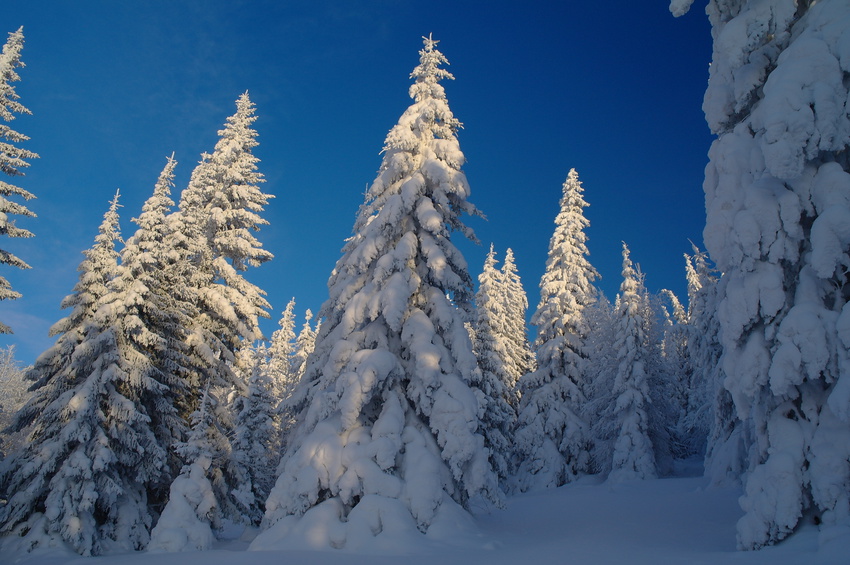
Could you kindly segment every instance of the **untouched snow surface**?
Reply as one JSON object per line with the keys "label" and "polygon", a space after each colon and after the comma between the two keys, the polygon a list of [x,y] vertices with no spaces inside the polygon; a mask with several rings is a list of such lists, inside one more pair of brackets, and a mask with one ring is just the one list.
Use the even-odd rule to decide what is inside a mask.
{"label": "untouched snow surface", "polygon": [[402,562],[406,565],[442,565],[484,563],[489,565],[550,564],[707,565],[711,564],[836,565],[850,563],[850,534],[826,540],[810,522],[779,545],[752,552],[736,551],[735,524],[742,513],[736,501],[742,492],[736,488],[707,488],[703,477],[657,479],[611,485],[590,477],[561,488],[519,495],[508,499],[507,510],[478,515],[479,534],[460,537],[447,534],[441,541],[429,540],[393,552],[361,553],[342,551],[246,551],[250,542],[239,538],[239,530],[228,531],[229,539],[217,541],[212,551],[171,554],[137,553],[88,558],[56,550],[34,554],[2,553],[0,561],[5,564],[20,563],[30,565],[197,565],[242,564],[378,565]]}

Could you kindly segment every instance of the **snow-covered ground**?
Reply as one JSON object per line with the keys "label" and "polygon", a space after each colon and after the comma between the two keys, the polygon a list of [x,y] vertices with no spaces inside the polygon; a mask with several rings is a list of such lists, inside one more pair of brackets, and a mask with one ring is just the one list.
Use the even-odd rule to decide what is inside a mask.
{"label": "snow-covered ground", "polygon": [[235,529],[211,551],[179,554],[141,553],[85,558],[56,550],[34,554],[0,554],[0,562],[33,565],[164,565],[275,564],[346,565],[403,563],[407,565],[441,565],[485,563],[489,565],[568,564],[689,565],[703,564],[840,565],[850,563],[850,534],[827,540],[814,525],[808,524],[779,545],[754,552],[742,552],[735,549],[735,524],[741,513],[737,503],[740,490],[735,488],[707,488],[703,477],[671,478],[610,485],[590,477],[562,488],[515,496],[509,499],[506,509],[477,516],[478,532],[444,536],[441,541],[433,540],[377,553],[359,553],[343,551],[248,551],[249,542],[239,539],[240,533]]}

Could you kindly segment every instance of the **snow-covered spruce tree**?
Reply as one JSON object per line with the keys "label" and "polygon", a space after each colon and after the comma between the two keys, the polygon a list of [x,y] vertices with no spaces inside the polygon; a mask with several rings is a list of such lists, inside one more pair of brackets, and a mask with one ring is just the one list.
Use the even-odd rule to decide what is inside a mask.
{"label": "snow-covered spruce tree", "polygon": [[175,236],[174,226],[167,217],[175,203],[170,196],[174,185],[174,169],[178,163],[171,156],[159,176],[152,195],[144,204],[140,216],[133,219],[139,229],[128,239],[120,255],[120,267],[109,287],[110,293],[101,300],[99,316],[112,320],[106,331],[115,331],[120,350],[116,365],[119,371],[127,375],[129,389],[126,394],[147,416],[159,450],[165,452],[160,477],[145,483],[149,503],[154,513],[159,512],[166,501],[170,482],[180,469],[181,463],[172,450],[173,444],[185,438],[190,401],[192,365],[185,342],[187,335],[185,329],[197,313],[189,286],[184,278],[185,267],[179,254],[175,254],[172,245]]}
{"label": "snow-covered spruce tree", "polygon": [[688,311],[688,356],[691,364],[692,372],[686,427],[694,438],[701,438],[705,446],[705,473],[713,485],[739,484],[747,465],[747,452],[751,437],[747,423],[738,418],[730,393],[724,386],[725,375],[720,361],[722,351],[717,307],[718,277],[710,266],[707,253],[693,246],[693,255],[685,255],[689,302]]}
{"label": "snow-covered spruce tree", "polygon": [[598,429],[611,431],[610,438],[603,434],[595,434],[598,440],[611,442],[611,456],[609,480],[614,481],[653,478],[657,476],[656,464],[653,446],[650,436],[650,395],[648,366],[650,354],[648,350],[650,341],[647,331],[646,317],[648,310],[646,295],[641,278],[634,269],[627,246],[623,243],[623,279],[614,316],[615,332],[613,347],[617,367],[609,394],[609,400],[600,406]]}
{"label": "snow-covered spruce tree", "polygon": [[[21,80],[15,69],[25,65],[20,59],[20,53],[24,44],[23,27],[11,33],[0,54],[0,131],[0,171],[12,177],[23,175],[22,169],[29,166],[27,160],[37,158],[37,153],[15,146],[30,138],[12,129],[7,123],[15,119],[15,114],[30,114],[29,110],[19,102],[19,96],[16,92],[12,83]],[[0,179],[0,235],[11,237],[32,237],[32,232],[16,226],[14,221],[9,219],[9,214],[31,217],[35,217],[34,213],[21,204],[8,199],[9,195],[29,200],[35,197],[32,193]],[[8,251],[0,250],[0,263],[26,269],[30,268],[28,264]],[[13,291],[10,284],[4,277],[0,276],[0,300],[20,298],[20,293]],[[12,329],[0,322],[0,333],[11,333]]]}
{"label": "snow-covered spruce tree", "polygon": [[486,446],[490,453],[490,461],[500,480],[505,481],[511,476],[510,457],[513,443],[512,434],[516,418],[515,407],[511,404],[516,377],[509,371],[508,318],[505,280],[496,268],[495,252],[492,244],[478,279],[479,285],[475,298],[476,314],[474,349],[481,372],[480,382],[477,388],[480,418]]}
{"label": "snow-covered spruce tree", "polygon": [[282,313],[278,329],[272,335],[268,351],[268,365],[266,369],[271,380],[273,388],[273,393],[279,400],[283,401],[291,395],[297,381],[296,375],[293,371],[293,358],[296,346],[295,321],[295,300],[293,297],[289,302]]}
{"label": "snow-covered spruce tree", "polygon": [[[710,150],[705,183],[707,222],[704,234],[707,249],[723,275],[718,295],[726,389],[730,391],[739,418],[750,423],[754,435],[741,505],[746,514],[738,523],[738,546],[750,550],[780,541],[792,532],[807,512],[827,528],[850,528],[850,312],[847,277],[850,266],[850,151],[850,118],[847,114],[850,28],[850,5],[844,0],[797,1],[789,0],[712,0],[707,9],[713,30],[714,50],[704,105],[707,122],[717,137]],[[673,2],[674,13],[684,12],[691,2]]]}
{"label": "snow-covered spruce tree", "polygon": [[671,456],[677,459],[684,459],[704,453],[705,434],[701,434],[690,425],[691,420],[689,409],[692,400],[693,368],[689,355],[688,340],[690,333],[686,311],[676,295],[668,289],[662,289],[651,303],[656,303],[655,309],[661,313],[661,320],[655,320],[660,337],[660,354],[658,372],[659,389],[652,392],[659,392],[664,405],[669,409],[664,418],[664,425],[668,433]]}
{"label": "snow-covered spruce tree", "polygon": [[296,338],[295,347],[292,358],[291,371],[295,382],[299,381],[303,375],[306,369],[306,360],[313,351],[315,347],[315,341],[321,323],[318,319],[315,327],[311,326],[311,322],[313,318],[313,312],[308,308],[305,313],[305,321],[300,332]]}
{"label": "snow-covered spruce tree", "polygon": [[[663,302],[670,300],[664,290],[658,295],[651,295],[644,284],[645,276],[637,265],[637,277],[641,294],[642,311],[639,316],[643,321],[646,340],[644,347],[644,362],[649,392],[648,414],[649,418],[649,438],[652,443],[657,475],[669,475],[673,470],[674,458],[688,456],[675,444],[678,439],[678,426],[683,419],[686,408],[687,386],[690,371],[686,360],[678,359],[679,354],[685,355],[684,351],[665,352],[665,342],[670,336],[668,330],[675,329],[676,324]],[[679,320],[683,318],[683,311],[677,297],[673,296],[673,310],[678,310]]]}
{"label": "snow-covered spruce tree", "polygon": [[36,420],[48,405],[74,384],[75,378],[70,372],[69,362],[76,347],[83,341],[86,328],[92,321],[99,302],[108,293],[108,285],[117,274],[118,266],[118,253],[115,242],[121,242],[118,209],[119,194],[117,191],[99,227],[92,248],[83,252],[85,258],[78,267],[79,279],[71,294],[61,301],[61,309],[71,309],[69,315],[56,322],[49,330],[49,336],[58,336],[56,343],[37,358],[33,366],[27,371],[26,378],[35,382],[31,387],[35,392],[34,396],[17,416],[13,428],[22,429]]}
{"label": "snow-covered spruce tree", "polygon": [[221,467],[221,462],[214,467],[212,462],[221,457],[220,437],[210,433],[216,425],[210,409],[211,402],[209,387],[205,386],[197,410],[191,416],[191,429],[185,441],[177,443],[175,447],[186,464],[171,484],[169,499],[158,522],[152,531],[148,550],[155,552],[201,551],[210,549],[215,538],[214,531],[221,528],[221,510],[209,474]]}
{"label": "snow-covered spruce tree", "polygon": [[251,152],[257,145],[256,132],[251,126],[256,119],[253,104],[245,92],[236,102],[237,112],[227,119],[212,154],[205,154],[193,172],[188,186],[182,193],[178,211],[171,218],[179,234],[174,246],[185,256],[186,275],[199,314],[193,319],[188,340],[195,366],[194,399],[200,397],[200,391],[208,384],[215,386],[233,386],[237,384],[232,368],[242,340],[253,341],[262,336],[257,317],[268,317],[266,310],[269,306],[262,290],[245,279],[241,273],[251,266],[257,266],[273,258],[252,233],[268,223],[259,215],[271,196],[261,192],[258,185],[265,181],[257,170],[258,159]]}
{"label": "snow-covered spruce tree", "polygon": [[506,360],[512,396],[511,403],[516,407],[519,401],[519,392],[516,385],[520,377],[533,371],[536,367],[535,359],[528,338],[528,329],[526,319],[528,307],[528,300],[518,272],[512,249],[508,247],[500,273],[501,277],[505,304],[505,328],[507,356]]}
{"label": "snow-covered spruce tree", "polygon": [[351,548],[380,536],[413,536],[458,527],[466,514],[460,509],[475,497],[500,498],[496,477],[490,466],[478,416],[478,403],[471,383],[480,379],[461,307],[472,298],[471,279],[463,256],[449,238],[453,229],[475,238],[461,220],[461,213],[478,213],[468,200],[469,186],[460,168],[465,161],[455,134],[460,125],[450,111],[440,80],[452,76],[439,66],[447,61],[431,38],[426,38],[409,92],[414,101],[387,135],[381,168],[362,205],[351,237],[329,280],[329,298],[320,312],[324,320],[306,372],[295,395],[304,407],[281,466],[281,474],[267,504],[266,531],[258,536],[251,548],[298,546],[308,543],[302,535],[307,530],[313,545]]}
{"label": "snow-covered spruce tree", "polygon": [[[267,317],[268,304],[262,290],[244,278],[242,272],[273,258],[252,233],[267,223],[260,215],[271,196],[260,191],[259,186],[264,180],[257,170],[258,159],[251,152],[257,146],[256,131],[251,127],[256,118],[253,105],[246,92],[236,100],[236,113],[228,118],[212,154],[204,154],[192,174],[188,186],[182,193],[178,211],[171,218],[177,232],[174,247],[184,269],[184,275],[196,313],[188,327],[187,345],[191,371],[189,405],[180,409],[186,415],[197,410],[197,400],[205,388],[223,398],[228,394],[249,394],[245,384],[235,374],[236,355],[243,341],[251,342],[263,336],[258,325],[258,316]],[[211,468],[207,473],[220,478],[213,482],[220,510],[228,518],[239,519],[235,504],[231,503],[230,493],[239,481],[237,467],[230,467],[227,457],[216,457],[211,465],[224,464],[224,468]],[[232,436],[233,416],[227,402],[213,402],[208,410],[215,421],[214,430],[225,440]]]}
{"label": "snow-covered spruce tree", "polygon": [[599,275],[589,262],[584,230],[590,225],[582,210],[588,206],[576,170],[571,169],[564,184],[559,213],[555,220],[556,227],[550,242],[546,270],[540,281],[541,299],[531,321],[538,328],[535,346],[537,357],[537,370],[520,378],[519,385],[521,397],[516,435],[516,456],[519,463],[516,486],[522,491],[560,486],[573,480],[589,467],[587,426],[581,415],[584,399],[583,392],[584,344],[589,329],[584,312],[596,301],[597,292],[592,283]]}
{"label": "snow-covered spruce tree", "polygon": [[244,373],[246,394],[235,394],[232,410],[234,414],[234,428],[228,467],[235,480],[230,495],[234,500],[239,511],[250,524],[259,525],[263,515],[265,501],[274,483],[277,464],[280,458],[281,442],[280,420],[277,408],[279,399],[276,395],[273,381],[268,370],[269,359],[266,347],[262,344],[254,347],[246,342],[240,353],[240,375]]}
{"label": "snow-covered spruce tree", "polygon": [[[122,371],[116,362],[122,353],[115,318],[107,308],[92,312],[92,300],[118,275],[114,242],[117,237],[117,195],[104,219],[95,245],[86,255],[76,292],[62,303],[74,308],[70,316],[53,327],[62,332],[54,346],[41,355],[28,376],[36,381],[34,397],[18,414],[15,425],[18,429],[34,424],[27,445],[0,465],[0,484],[7,502],[0,512],[0,531],[25,536],[28,548],[65,542],[83,555],[96,554],[110,548],[137,549],[146,544],[151,523],[145,485],[160,478],[166,453],[160,449],[151,431],[150,419],[133,397],[140,380]],[[111,290],[95,302],[100,305]]]}

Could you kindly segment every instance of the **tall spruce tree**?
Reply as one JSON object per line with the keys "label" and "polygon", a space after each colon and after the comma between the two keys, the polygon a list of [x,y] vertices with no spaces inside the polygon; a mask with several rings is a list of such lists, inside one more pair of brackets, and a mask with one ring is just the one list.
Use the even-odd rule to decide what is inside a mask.
{"label": "tall spruce tree", "polygon": [[505,331],[507,355],[506,362],[509,375],[510,395],[511,404],[515,407],[519,404],[519,396],[517,386],[519,378],[533,371],[536,367],[535,359],[529,342],[526,317],[528,308],[528,299],[520,278],[512,249],[507,248],[500,273],[503,298],[505,305]]}
{"label": "tall spruce tree", "polygon": [[28,445],[0,466],[0,484],[7,502],[0,512],[1,531],[25,534],[33,548],[58,537],[83,555],[97,554],[111,548],[138,549],[146,545],[151,522],[145,485],[160,480],[167,455],[151,432],[150,417],[136,399],[138,389],[145,387],[139,374],[129,374],[118,364],[123,352],[118,316],[102,306],[112,293],[112,285],[119,276],[114,242],[118,237],[117,195],[105,217],[94,247],[87,253],[74,294],[62,303],[73,308],[71,315],[53,327],[60,335],[55,345],[40,356],[28,376],[36,381],[34,398],[19,412],[15,426],[19,429],[33,423]]}
{"label": "tall spruce tree", "polygon": [[159,176],[152,195],[144,204],[140,216],[133,219],[139,229],[128,239],[120,255],[121,263],[117,275],[110,285],[110,293],[102,300],[104,312],[114,319],[113,326],[119,330],[120,357],[115,364],[129,376],[133,401],[143,407],[159,448],[166,453],[161,478],[147,485],[149,502],[156,513],[165,504],[171,479],[179,472],[181,464],[172,449],[174,444],[185,439],[190,401],[192,366],[186,343],[186,329],[197,312],[193,303],[191,291],[183,277],[185,267],[179,254],[175,254],[172,245],[175,233],[168,216],[174,204],[171,196],[177,162],[171,156]]}
{"label": "tall spruce tree", "polygon": [[[22,169],[29,166],[27,160],[37,158],[37,153],[16,146],[30,138],[10,128],[8,123],[15,119],[15,114],[30,114],[29,110],[18,101],[19,97],[12,83],[21,80],[15,69],[25,66],[20,57],[24,42],[23,27],[11,32],[0,54],[0,133],[0,171],[12,177],[23,175]],[[21,204],[7,198],[13,196],[29,200],[34,198],[34,194],[0,179],[0,235],[11,237],[33,237],[31,232],[16,225],[9,215],[19,215],[29,217],[36,217],[34,213]],[[0,250],[0,263],[28,270],[29,265],[8,251]],[[10,284],[4,277],[0,276],[0,300],[20,298],[20,293],[13,291]],[[11,333],[12,329],[0,322],[0,333]]]}
{"label": "tall spruce tree", "polygon": [[185,256],[186,278],[193,293],[198,313],[193,321],[189,341],[195,365],[194,398],[200,398],[200,392],[206,384],[233,386],[237,381],[232,370],[242,340],[252,341],[262,336],[257,317],[268,317],[266,310],[269,306],[262,290],[245,279],[241,273],[249,267],[257,266],[273,258],[252,233],[268,223],[260,215],[271,196],[258,189],[264,179],[257,169],[258,160],[251,152],[258,144],[256,131],[251,127],[256,119],[254,106],[246,92],[236,100],[236,113],[228,118],[212,154],[204,154],[193,172],[188,186],[182,193],[178,212],[171,217],[179,234],[174,246]]}
{"label": "tall spruce tree", "polygon": [[246,342],[240,353],[241,367],[246,389],[245,394],[236,394],[233,404],[234,426],[229,467],[235,480],[230,493],[245,521],[258,526],[263,516],[264,503],[274,483],[276,470],[281,451],[281,433],[280,416],[277,409],[279,401],[269,367],[270,363],[267,348],[262,344],[254,346]]}
{"label": "tall spruce tree", "polygon": [[479,277],[479,287],[475,297],[476,317],[474,336],[474,348],[481,372],[481,377],[478,387],[482,430],[492,466],[502,481],[506,481],[511,475],[510,460],[513,430],[516,418],[515,408],[511,403],[515,387],[516,375],[512,373],[509,359],[510,349],[508,331],[508,305],[505,282],[501,272],[496,267],[495,252],[492,244]]}
{"label": "tall spruce tree", "polygon": [[[846,47],[850,33],[850,5],[844,0],[797,2],[785,0],[711,0],[707,8],[712,27],[714,50],[704,105],[707,122],[717,137],[710,150],[705,182],[707,222],[704,234],[707,249],[723,274],[718,295],[725,381],[739,417],[754,433],[741,505],[746,514],[738,523],[739,547],[751,550],[781,540],[793,532],[805,512],[815,512],[824,527],[850,529],[850,355],[850,308],[847,304],[850,237],[846,219],[850,216],[850,119],[846,111],[850,65]],[[674,13],[686,12],[691,2],[675,2]]]}
{"label": "tall spruce tree", "polygon": [[[498,500],[498,487],[480,431],[477,397],[470,383],[480,378],[465,323],[465,307],[472,295],[472,284],[463,256],[450,240],[452,229],[474,237],[461,220],[461,213],[477,213],[468,201],[469,187],[461,168],[465,160],[455,135],[460,124],[450,111],[440,80],[453,77],[441,65],[447,61],[429,36],[420,52],[420,64],[413,70],[410,94],[414,101],[387,135],[381,168],[359,212],[351,237],[329,280],[330,297],[321,310],[324,321],[304,378],[296,394],[304,407],[281,467],[281,474],[267,503],[266,526],[271,529],[257,537],[252,548],[304,545],[301,533],[310,528],[312,541],[334,547],[346,546],[349,531],[363,544],[362,533],[401,535],[427,531],[446,520],[462,520],[461,506],[481,495]],[[311,525],[321,522],[325,535],[318,540]]]}
{"label": "tall spruce tree", "polygon": [[623,277],[615,316],[616,332],[614,346],[616,357],[617,369],[610,393],[610,401],[600,419],[613,421],[612,456],[609,479],[614,481],[653,478],[657,475],[655,454],[651,438],[650,392],[649,388],[651,356],[646,316],[649,309],[641,275],[634,269],[626,243],[623,243]]}
{"label": "tall spruce tree", "polygon": [[583,196],[583,188],[575,169],[571,169],[564,184],[559,213],[555,220],[556,227],[550,242],[546,270],[540,281],[541,299],[531,321],[537,328],[536,349],[538,369],[520,378],[519,385],[522,394],[516,434],[516,454],[519,466],[517,487],[522,491],[560,486],[589,470],[587,425],[582,417],[585,351],[584,345],[589,329],[584,311],[596,301],[597,292],[592,283],[599,275],[589,262],[584,230],[590,225],[583,212],[588,205]]}

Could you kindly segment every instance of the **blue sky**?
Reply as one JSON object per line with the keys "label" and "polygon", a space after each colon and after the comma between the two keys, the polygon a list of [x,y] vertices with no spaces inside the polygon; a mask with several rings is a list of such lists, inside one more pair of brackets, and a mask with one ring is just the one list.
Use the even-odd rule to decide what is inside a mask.
{"label": "blue sky", "polygon": [[621,241],[627,241],[653,292],[666,287],[685,295],[683,253],[690,251],[689,239],[701,245],[705,217],[702,184],[711,139],[701,111],[711,52],[709,22],[698,7],[679,20],[670,16],[666,2],[468,1],[172,1],[117,2],[28,0],[3,6],[3,37],[23,24],[26,41],[17,92],[34,115],[18,117],[12,126],[32,138],[25,146],[42,155],[16,183],[39,197],[27,204],[39,217],[17,221],[37,236],[29,240],[4,240],[2,246],[33,265],[27,272],[3,266],[3,273],[25,297],[0,303],[0,317],[16,334],[0,338],[0,345],[17,344],[19,360],[28,363],[53,342],[46,329],[65,314],[58,306],[77,281],[77,268],[116,189],[122,189],[122,230],[129,236],[167,156],[174,152],[178,162],[176,199],[203,151],[211,151],[226,117],[235,112],[235,100],[246,89],[257,106],[260,170],[267,180],[263,190],[276,196],[264,213],[270,224],[257,236],[276,258],[247,276],[267,292],[274,309],[263,330],[271,334],[288,299],[296,297],[299,325],[305,308],[317,310],[327,296],[326,281],[351,228],[364,191],[376,176],[384,137],[410,102],[407,91],[424,35],[432,33],[457,80],[445,83],[450,107],[465,127],[459,134],[474,202],[489,218],[469,220],[483,244],[461,246],[476,277],[491,241],[500,257],[512,246],[533,309],[564,179],[574,166],[586,190],[590,260],[602,274],[601,287],[612,299],[620,283]]}

